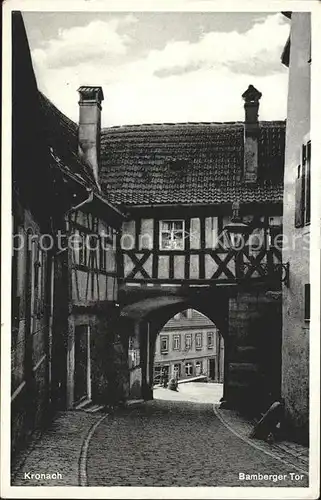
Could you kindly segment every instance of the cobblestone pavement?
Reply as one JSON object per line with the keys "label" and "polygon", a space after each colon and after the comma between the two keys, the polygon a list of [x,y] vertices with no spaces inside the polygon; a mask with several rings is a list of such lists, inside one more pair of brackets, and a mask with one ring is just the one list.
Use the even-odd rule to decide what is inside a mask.
{"label": "cobblestone pavement", "polygon": [[[296,468],[285,464],[246,443],[230,431],[213,412],[213,405],[208,403],[169,401],[159,399],[121,410],[103,420],[94,432],[88,448],[87,469],[88,486],[237,486],[308,487],[308,476],[298,472]],[[246,480],[246,476],[239,477],[239,473],[248,475],[257,474],[282,475],[283,479],[277,481],[270,479]]]}
{"label": "cobblestone pavement", "polygon": [[[256,447],[262,449],[265,453],[272,454],[282,460],[297,468],[302,472],[308,474],[309,464],[309,449],[306,447],[299,444],[287,441],[275,442],[270,444],[264,441],[255,439],[251,439],[251,444]],[[219,409],[219,405],[215,405],[214,412],[229,429],[243,439],[249,440],[249,436],[253,428],[253,423],[247,420],[237,412],[233,410],[223,409]]]}
{"label": "cobblestone pavement", "polygon": [[216,416],[233,432],[242,439],[248,442],[253,446],[284,461],[289,464],[299,468],[298,470],[307,474],[309,467],[309,448],[292,442],[286,441],[270,443],[255,439],[248,439],[253,429],[254,422],[247,419],[234,410],[224,409],[219,409],[219,405],[220,399],[223,393],[223,384],[199,383],[187,383],[189,384],[180,385],[177,393],[160,388],[154,390],[154,397],[158,399],[173,400],[183,400],[213,403]]}
{"label": "cobblestone pavement", "polygon": [[[59,413],[48,430],[40,437],[26,450],[18,457],[12,468],[12,473],[11,482],[13,486],[79,486],[79,465],[83,444],[85,439],[93,425],[101,419],[102,414],[92,414],[81,411],[69,411]],[[59,473],[62,477],[58,476],[50,479],[32,477],[32,474],[54,474]]]}
{"label": "cobblestone pavement", "polygon": [[[154,390],[155,400],[147,403],[133,404],[113,414],[103,413],[91,404],[87,409],[59,413],[49,429],[32,444],[14,463],[12,469],[12,486],[19,486],[239,486],[297,486],[306,487],[308,483],[307,474],[302,474],[302,480],[295,479],[302,469],[308,470],[308,450],[295,444],[282,442],[275,445],[282,450],[276,459],[275,446],[253,440],[260,449],[254,448],[249,443],[248,437],[252,425],[232,410],[217,410],[221,389],[218,384],[185,384],[176,392],[161,388]],[[277,481],[269,480],[240,480],[238,474],[287,474],[286,479]],[[52,474],[59,473],[61,477],[47,479],[27,476],[34,474]],[[295,473],[292,481],[289,473]],[[273,450],[273,456],[266,455]]]}

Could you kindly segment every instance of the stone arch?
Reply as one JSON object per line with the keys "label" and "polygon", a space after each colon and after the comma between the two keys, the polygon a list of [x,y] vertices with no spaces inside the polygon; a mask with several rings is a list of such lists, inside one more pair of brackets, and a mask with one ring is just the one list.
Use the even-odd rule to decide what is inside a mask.
{"label": "stone arch", "polygon": [[[195,309],[209,318],[218,329],[224,340],[225,355],[224,358],[224,388],[227,384],[228,370],[228,297],[224,292],[218,292],[214,287],[207,290],[189,290],[188,293],[179,295],[161,295],[145,298],[129,304],[124,307],[121,312],[121,316],[123,324],[127,323],[127,333],[129,330],[130,321],[136,348],[137,349],[139,345],[140,365],[136,370],[136,376],[133,376],[135,369],[131,370],[132,383],[137,389],[137,378],[141,377],[141,394],[144,399],[152,399],[153,360],[154,356],[156,339],[158,334],[166,323],[176,314],[188,308]],[[133,397],[137,397],[137,390],[133,395]]]}
{"label": "stone arch", "polygon": [[140,372],[140,398],[152,399],[152,391],[151,343],[167,321],[178,312],[190,307],[207,316],[218,328],[224,339],[224,389],[223,398],[227,407],[242,409],[250,414],[264,410],[280,394],[280,330],[281,315],[278,302],[267,295],[265,288],[219,287],[186,287],[182,286],[178,289],[148,288],[127,292],[121,311],[121,318],[131,322],[132,326],[126,328],[136,332],[138,347],[141,354]]}

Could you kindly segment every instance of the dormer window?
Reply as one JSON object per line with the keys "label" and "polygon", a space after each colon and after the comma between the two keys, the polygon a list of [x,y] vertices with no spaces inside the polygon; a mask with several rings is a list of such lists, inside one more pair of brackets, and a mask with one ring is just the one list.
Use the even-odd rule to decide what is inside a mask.
{"label": "dormer window", "polygon": [[173,158],[169,161],[169,165],[172,171],[183,172],[187,167],[188,163],[186,159],[182,158]]}
{"label": "dormer window", "polygon": [[160,250],[184,250],[184,220],[164,220],[160,222]]}

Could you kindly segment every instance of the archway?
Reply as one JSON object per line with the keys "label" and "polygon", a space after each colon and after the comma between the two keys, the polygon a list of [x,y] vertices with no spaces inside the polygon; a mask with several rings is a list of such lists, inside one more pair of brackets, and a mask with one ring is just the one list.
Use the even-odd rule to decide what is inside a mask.
{"label": "archway", "polygon": [[[192,401],[218,403],[223,397],[224,369],[224,338],[214,323],[205,315],[195,309],[187,308],[175,314],[161,329],[155,338],[153,356],[153,376],[152,380],[153,398],[158,399],[190,400]],[[169,391],[174,387],[176,391]]]}
{"label": "archway", "polygon": [[129,371],[129,398],[141,398],[145,400],[153,399],[154,352],[156,339],[165,324],[176,314],[187,309],[194,309],[206,316],[215,324],[224,339],[224,371],[223,398],[225,407],[238,409],[252,415],[257,415],[268,408],[272,402],[280,396],[280,323],[281,319],[280,300],[270,297],[265,290],[213,286],[215,287],[182,287],[178,290],[161,288],[138,290],[125,295],[122,304],[121,319],[128,321],[124,329],[123,338],[128,338],[133,348],[130,354],[133,359]]}
{"label": "archway", "polygon": [[[208,321],[211,321],[220,332],[221,340],[224,336],[224,349],[225,353],[222,371],[224,373],[223,396],[227,385],[228,333],[228,298],[224,292],[217,293],[215,289],[200,290],[189,289],[186,294],[167,294],[154,296],[133,302],[122,308],[121,317],[128,337],[129,353],[129,381],[130,391],[129,398],[133,399],[142,398],[146,400],[153,399],[154,356],[156,337],[168,321],[177,314],[188,309],[193,309],[206,316]],[[191,369],[196,370],[196,366]],[[198,370],[202,370],[199,365]]]}

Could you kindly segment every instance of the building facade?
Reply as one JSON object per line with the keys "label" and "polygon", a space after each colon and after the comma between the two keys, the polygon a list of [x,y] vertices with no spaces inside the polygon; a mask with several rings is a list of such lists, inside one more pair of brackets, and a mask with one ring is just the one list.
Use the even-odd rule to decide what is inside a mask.
{"label": "building facade", "polygon": [[[280,290],[282,272],[280,238],[282,228],[285,121],[259,121],[260,92],[251,85],[243,93],[245,118],[243,122],[148,124],[102,128],[100,180],[103,191],[109,196],[111,201],[129,214],[122,226],[119,256],[119,276],[121,316],[124,320],[123,335],[130,333],[130,397],[152,397],[153,369],[153,355],[157,336],[167,321],[180,310],[194,308],[208,316],[218,327],[224,338],[225,353],[224,379],[225,397],[235,404],[246,406],[257,404],[263,410],[280,395],[281,349],[281,296],[271,296],[266,292]],[[237,251],[232,249],[226,238],[225,227],[232,221],[234,210],[251,231],[251,239],[244,238],[244,245]],[[201,301],[202,294],[207,298]]]}
{"label": "building facade", "polygon": [[[13,240],[12,265],[11,410],[12,452],[16,452],[36,429],[47,423],[55,410],[74,407],[79,402],[94,399],[105,404],[126,397],[126,385],[127,347],[123,347],[114,325],[119,315],[117,306],[118,288],[116,265],[117,233],[125,216],[103,196],[95,174],[95,158],[90,147],[98,149],[87,121],[93,113],[98,116],[102,97],[101,88],[80,89],[80,127],[66,117],[43,95],[38,91],[22,16],[18,11],[12,16],[13,38],[12,67],[13,97],[12,116],[12,141],[13,145],[12,168],[13,185],[12,196],[12,218]],[[94,135],[99,137],[100,131],[95,129]]]}
{"label": "building facade", "polygon": [[158,383],[162,373],[169,378],[175,378],[179,380],[196,377],[203,375],[213,382],[223,383],[224,365],[224,341],[218,330],[210,320],[200,313],[191,309],[189,309],[177,314],[167,323],[160,332],[157,338],[155,347],[154,368],[154,383]]}
{"label": "building facade", "polygon": [[285,403],[286,419],[296,438],[304,441],[308,441],[309,429],[309,345],[310,333],[309,329],[310,311],[310,280],[309,245],[311,209],[310,193],[311,151],[310,128],[311,47],[311,13],[284,13],[291,18],[291,32],[282,56],[282,61],[289,69],[289,76],[284,186],[283,230],[285,241],[283,252],[283,262],[289,262],[290,268],[289,287],[283,287],[283,323],[282,346],[282,394]]}

